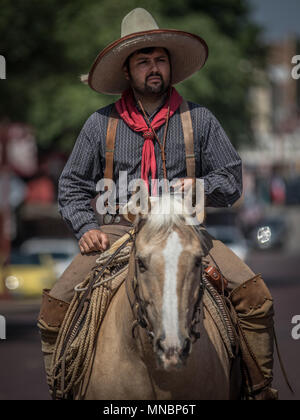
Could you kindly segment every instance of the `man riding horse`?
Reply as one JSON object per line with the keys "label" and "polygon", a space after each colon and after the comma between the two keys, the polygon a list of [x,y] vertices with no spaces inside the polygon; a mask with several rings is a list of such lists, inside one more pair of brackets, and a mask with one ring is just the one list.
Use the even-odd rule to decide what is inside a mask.
{"label": "man riding horse", "polygon": [[[138,8],[129,13],[123,20],[120,39],[107,46],[97,57],[88,76],[88,85],[99,93],[123,95],[116,103],[100,109],[89,117],[82,130],[61,176],[59,186],[59,207],[63,218],[71,228],[79,242],[81,254],[77,255],[50,292],[44,291],[39,323],[46,368],[48,376],[54,346],[59,329],[74,293],[74,288],[89,272],[95,265],[99,254],[132,228],[132,224],[120,214],[106,214],[99,223],[90,201],[96,196],[96,184],[103,178],[111,178],[120,191],[119,171],[127,171],[128,182],[134,179],[143,179],[148,187],[155,178],[171,180],[178,179],[175,186],[179,191],[193,187],[196,178],[204,179],[205,205],[213,207],[231,207],[242,194],[242,165],[239,157],[218,121],[208,109],[197,104],[184,101],[172,85],[184,80],[203,67],[208,55],[207,45],[200,37],[183,31],[159,29],[152,16],[146,10]],[[247,378],[244,391],[249,399],[277,399],[277,392],[271,388],[273,376],[273,300],[262,279],[258,276],[221,242],[207,234],[208,243],[206,260],[227,279],[231,300],[239,319],[240,331],[244,343],[242,368]],[[120,201],[128,199],[128,191]],[[187,179],[188,173],[195,174]]]}

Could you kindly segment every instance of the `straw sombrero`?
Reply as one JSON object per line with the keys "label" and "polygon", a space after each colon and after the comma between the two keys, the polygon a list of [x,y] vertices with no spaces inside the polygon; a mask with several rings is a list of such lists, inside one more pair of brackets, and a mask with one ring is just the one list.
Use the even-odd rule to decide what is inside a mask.
{"label": "straw sombrero", "polygon": [[88,75],[88,84],[95,91],[106,94],[120,94],[129,87],[129,83],[126,79],[122,68],[128,56],[140,49],[150,47],[157,47],[166,48],[170,54],[172,70],[172,85],[176,84],[186,79],[203,67],[208,56],[208,47],[204,40],[198,36],[183,31],[167,29],[160,29],[151,14],[144,9],[140,8],[136,8],[124,17],[121,27],[121,38],[107,46],[97,57]]}

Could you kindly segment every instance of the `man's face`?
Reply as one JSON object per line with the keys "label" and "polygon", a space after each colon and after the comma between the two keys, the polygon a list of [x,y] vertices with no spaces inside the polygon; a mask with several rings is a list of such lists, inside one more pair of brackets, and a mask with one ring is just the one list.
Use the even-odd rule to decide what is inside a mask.
{"label": "man's face", "polygon": [[125,76],[127,80],[129,80],[132,88],[140,94],[144,96],[154,95],[159,96],[164,94],[170,86],[170,64],[167,52],[162,48],[154,48],[152,52],[150,53],[137,52],[132,55],[129,60],[128,69],[124,67]]}

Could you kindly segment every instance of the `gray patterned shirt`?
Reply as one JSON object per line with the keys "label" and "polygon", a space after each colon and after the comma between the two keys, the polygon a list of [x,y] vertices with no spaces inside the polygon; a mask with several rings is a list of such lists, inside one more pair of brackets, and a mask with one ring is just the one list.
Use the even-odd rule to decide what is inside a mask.
{"label": "gray patterned shirt", "polygon": [[[90,116],[84,125],[78,137],[72,152],[59,180],[59,211],[78,239],[88,230],[100,228],[91,205],[91,199],[96,196],[96,183],[104,177],[105,159],[105,145],[108,120],[113,104],[96,111]],[[188,102],[190,108],[194,135],[194,144],[196,168],[196,178],[204,178],[204,183],[206,206],[217,207],[230,207],[242,194],[242,167],[240,158],[217,119],[207,108],[193,103]],[[116,184],[118,194],[119,171],[127,171],[128,184],[133,179],[140,178],[142,153],[144,139],[141,133],[134,132],[120,118],[117,130],[114,157],[114,180]],[[170,119],[165,147],[167,176],[169,181],[173,179],[186,177],[185,147],[179,109]],[[159,144],[155,141],[155,151],[157,166],[157,179],[163,179],[163,168]],[[163,139],[164,125],[157,130],[158,139]]]}

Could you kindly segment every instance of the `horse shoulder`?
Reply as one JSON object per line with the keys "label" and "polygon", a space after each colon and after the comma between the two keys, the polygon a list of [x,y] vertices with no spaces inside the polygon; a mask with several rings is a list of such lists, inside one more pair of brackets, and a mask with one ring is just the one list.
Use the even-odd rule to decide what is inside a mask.
{"label": "horse shoulder", "polygon": [[137,345],[131,334],[131,329],[132,321],[130,311],[131,311],[126,294],[125,284],[123,283],[112,299],[100,329],[97,340],[97,344],[93,367],[88,389],[86,396],[87,399],[151,399],[152,395],[152,390],[146,380],[147,372],[145,365],[139,356]]}
{"label": "horse shoulder", "polygon": [[205,370],[209,370],[206,373],[210,380],[205,383],[211,388],[211,390],[207,389],[208,393],[212,392],[214,399],[225,399],[229,398],[230,392],[230,360],[225,345],[213,319],[210,313],[204,308],[203,324],[202,325],[201,337],[197,344],[198,357],[204,358],[206,363],[201,368],[203,376],[205,376]]}

